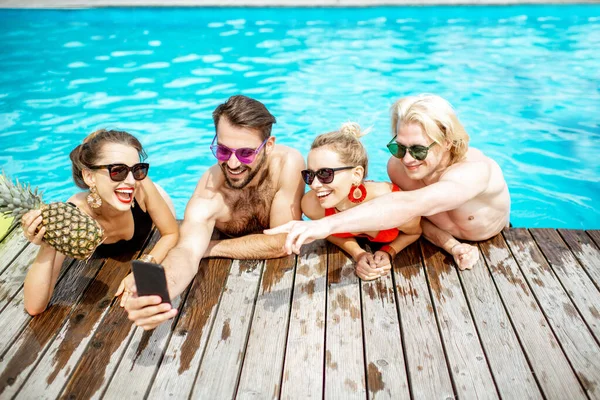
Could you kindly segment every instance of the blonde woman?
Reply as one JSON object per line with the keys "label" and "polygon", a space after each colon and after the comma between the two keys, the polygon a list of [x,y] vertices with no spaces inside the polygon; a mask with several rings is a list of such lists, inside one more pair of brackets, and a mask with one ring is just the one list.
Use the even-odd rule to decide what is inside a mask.
{"label": "blonde woman", "polygon": [[452,254],[460,270],[472,268],[479,258],[477,247],[459,243],[457,239],[476,241],[486,240],[496,235],[508,225],[510,210],[510,198],[508,188],[499,165],[480,151],[468,146],[469,137],[450,104],[439,96],[426,94],[401,98],[391,108],[392,139],[387,146],[392,155],[388,163],[388,174],[392,182],[398,185],[403,191],[387,194],[354,208],[343,215],[336,215],[316,221],[295,221],[267,231],[268,234],[288,233],[285,247],[288,252],[299,252],[302,243],[341,232],[381,230],[403,225],[417,217],[423,217],[423,234],[428,240]]}
{"label": "blonde woman", "polygon": [[[302,210],[305,215],[313,220],[344,212],[364,202],[400,190],[396,185],[386,182],[364,181],[368,171],[368,159],[366,151],[359,139],[362,134],[359,125],[354,123],[346,123],[337,131],[319,135],[314,141],[308,154],[307,169],[302,171],[302,176],[305,182],[312,189],[302,198]],[[391,229],[371,230],[331,234],[327,239],[338,246],[350,255],[356,263],[356,273],[362,280],[372,280],[388,273],[391,268],[391,263],[397,253],[418,239],[421,233],[420,218],[416,217],[402,225]],[[379,245],[380,249],[371,253],[362,248],[357,241],[356,237],[362,237]]]}
{"label": "blonde woman", "polygon": [[[161,262],[168,252],[177,242],[179,233],[172,204],[168,195],[147,177],[149,164],[142,162],[145,157],[145,153],[139,140],[127,132],[112,130],[100,130],[91,134],[71,152],[72,174],[76,185],[87,191],[76,193],[68,201],[71,205],[78,208],[95,219],[104,230],[103,242],[95,251],[97,257],[114,257],[141,247],[154,224],[160,232],[161,238],[149,254],[145,256],[144,261]],[[42,219],[40,210],[29,211],[22,218],[22,224],[25,237],[31,242],[41,246],[38,254],[27,274],[24,285],[24,301],[26,311],[32,315],[37,315],[46,309],[51,298],[65,256],[41,240],[46,232],[43,227],[36,233]],[[122,294],[124,286],[122,282],[116,295]]]}

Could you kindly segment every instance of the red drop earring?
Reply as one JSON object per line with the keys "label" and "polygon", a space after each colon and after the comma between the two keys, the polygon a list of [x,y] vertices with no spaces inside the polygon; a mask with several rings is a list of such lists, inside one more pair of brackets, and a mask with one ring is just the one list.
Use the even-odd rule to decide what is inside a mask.
{"label": "red drop earring", "polygon": [[364,185],[364,184],[361,183],[357,185],[352,185],[352,186],[348,195],[348,199],[353,203],[358,204],[356,203],[360,203],[366,198],[367,194],[367,191]]}

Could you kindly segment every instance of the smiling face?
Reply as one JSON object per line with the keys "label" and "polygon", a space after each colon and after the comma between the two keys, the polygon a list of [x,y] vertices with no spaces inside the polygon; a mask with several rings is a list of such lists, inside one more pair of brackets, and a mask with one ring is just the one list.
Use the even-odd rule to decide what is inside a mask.
{"label": "smiling face", "polygon": [[[269,137],[263,148],[259,150],[254,159],[250,164],[245,164],[239,161],[235,153],[232,153],[228,161],[224,162],[219,161],[219,165],[224,175],[226,181],[229,187],[237,189],[243,188],[250,183],[257,174],[266,166],[267,160],[267,156],[271,151],[274,145],[275,137]],[[217,129],[217,138],[216,143],[223,145],[231,149],[236,149],[247,148],[256,149],[260,147],[263,141],[258,131],[254,129],[236,126],[232,125],[225,117],[221,117]]]}
{"label": "smiling face", "polygon": [[[405,155],[401,160],[402,165],[408,177],[414,180],[420,180],[430,176],[438,170],[442,165],[444,155],[449,152],[442,146],[438,145],[434,145],[429,150],[425,159],[420,161],[413,158],[408,150]],[[409,147],[415,145],[428,146],[432,144],[433,140],[426,135],[419,124],[411,123],[407,124],[401,124],[397,130],[396,143]]]}
{"label": "smiling face", "polygon": [[[357,167],[352,169],[337,171],[334,174],[334,180],[330,183],[321,183],[316,176],[310,186],[315,193],[320,204],[324,208],[333,208],[344,209],[350,207],[350,203],[347,197],[353,184],[357,183],[362,181],[362,167]],[[309,152],[307,160],[307,168],[315,172],[322,168],[337,168],[349,166],[341,161],[338,153],[326,146],[313,149]]]}
{"label": "smiling face", "polygon": [[[124,181],[118,182],[113,181],[110,177],[108,169],[104,168],[96,170],[85,170],[83,174],[86,183],[90,186],[96,186],[97,191],[102,200],[102,207],[109,207],[121,211],[126,211],[130,209],[135,195],[136,188],[140,185],[140,181],[134,179],[131,170],[127,175]],[[103,145],[95,165],[124,164],[130,167],[140,162],[140,157],[137,150],[130,146],[114,143],[107,143]]]}

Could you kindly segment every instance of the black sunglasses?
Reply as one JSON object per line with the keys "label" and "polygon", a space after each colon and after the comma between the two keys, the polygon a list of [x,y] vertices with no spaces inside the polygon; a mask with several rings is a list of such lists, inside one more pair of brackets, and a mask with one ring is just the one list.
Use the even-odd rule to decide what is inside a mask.
{"label": "black sunglasses", "polygon": [[332,182],[334,178],[334,172],[338,171],[351,169],[356,167],[352,166],[346,166],[348,167],[330,168],[322,168],[316,171],[310,170],[309,169],[301,171],[302,177],[304,181],[307,185],[311,185],[313,183],[315,176],[322,184],[327,184]]}
{"label": "black sunglasses", "polygon": [[396,143],[396,136],[395,136],[386,146],[391,154],[395,157],[401,159],[405,157],[407,150],[414,159],[420,161],[425,160],[428,154],[428,150],[437,142],[433,142],[430,146],[414,145],[409,147]]}
{"label": "black sunglasses", "polygon": [[149,168],[149,163],[138,163],[130,167],[124,164],[118,164],[100,165],[89,167],[89,169],[108,169],[110,178],[114,181],[119,182],[124,181],[131,170],[134,179],[139,181],[145,179],[147,176]]}

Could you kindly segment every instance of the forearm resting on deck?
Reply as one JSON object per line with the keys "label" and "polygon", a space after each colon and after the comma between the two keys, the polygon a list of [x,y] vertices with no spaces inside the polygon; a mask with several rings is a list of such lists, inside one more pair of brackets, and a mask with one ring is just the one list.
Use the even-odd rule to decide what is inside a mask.
{"label": "forearm resting on deck", "polygon": [[328,236],[327,240],[340,248],[344,251],[351,256],[354,261],[358,261],[360,255],[366,251],[362,248],[360,246],[354,238],[341,238],[333,236]]}
{"label": "forearm resting on deck", "polygon": [[395,258],[395,255],[411,244],[418,240],[421,235],[419,234],[408,234],[400,233],[398,237],[391,243],[389,245],[393,250],[395,254],[390,254],[391,259]]}
{"label": "forearm resting on deck", "polygon": [[159,264],[164,260],[170,249],[174,247],[177,242],[178,238],[178,234],[173,234],[169,234],[161,237],[160,239],[152,249],[149,254],[150,254],[156,259]]}
{"label": "forearm resting on deck", "polygon": [[441,229],[425,218],[421,218],[421,226],[423,230],[423,235],[428,241],[450,253],[453,247],[460,243],[459,241],[454,238],[451,234]]}
{"label": "forearm resting on deck", "polygon": [[285,234],[272,235],[258,234],[253,234],[235,238],[211,241],[209,246],[204,255],[205,258],[218,257],[237,259],[269,259],[282,257],[287,255],[284,249],[284,246],[287,235]]}
{"label": "forearm resting on deck", "polygon": [[43,243],[34,262],[27,273],[24,283],[24,306],[27,312],[31,315],[36,315],[42,313],[47,307],[52,296],[64,256],[56,251],[48,245]]}

